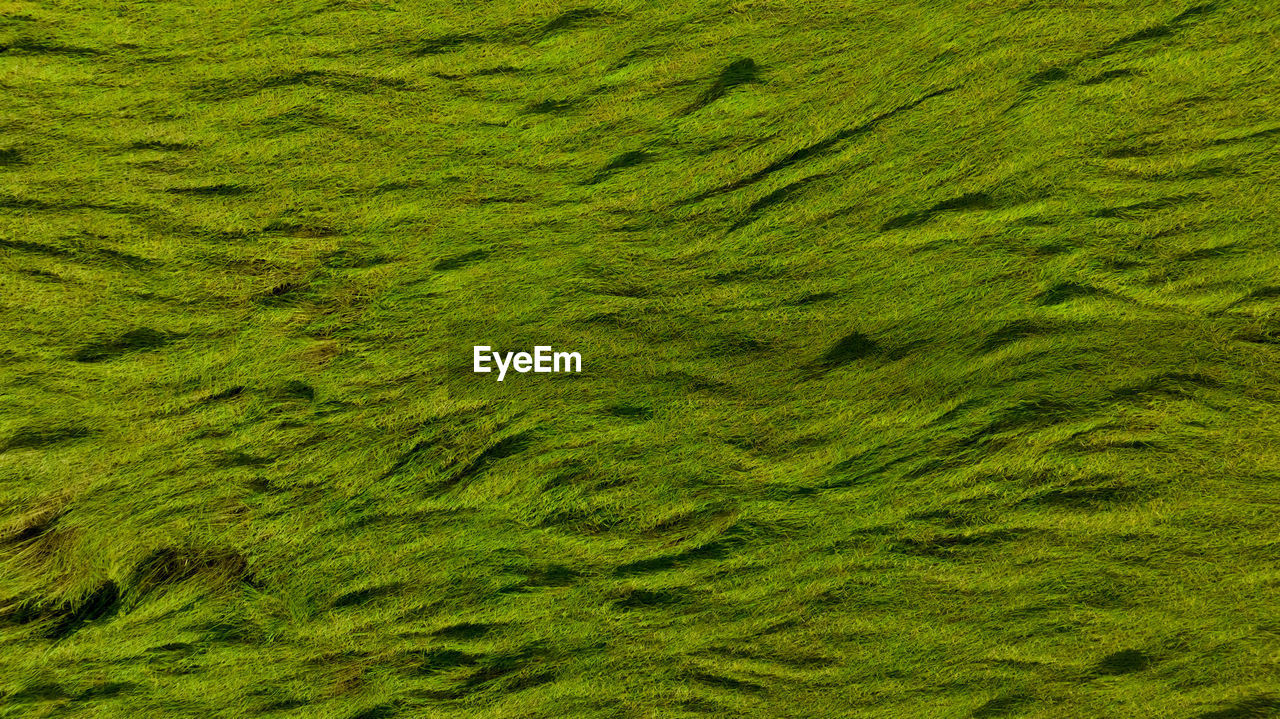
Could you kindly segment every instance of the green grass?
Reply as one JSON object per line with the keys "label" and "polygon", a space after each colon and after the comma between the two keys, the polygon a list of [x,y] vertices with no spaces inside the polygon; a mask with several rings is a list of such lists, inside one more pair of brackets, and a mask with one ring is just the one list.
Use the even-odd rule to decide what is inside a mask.
{"label": "green grass", "polygon": [[[1245,0],[1040,3],[1006,0],[636,2],[55,2],[0,2],[0,555],[0,716],[9,717],[1183,717],[1234,719],[1280,715],[1280,88],[1280,18],[1272,4]],[[543,344],[583,353],[582,375],[472,375],[471,346],[516,350]]]}

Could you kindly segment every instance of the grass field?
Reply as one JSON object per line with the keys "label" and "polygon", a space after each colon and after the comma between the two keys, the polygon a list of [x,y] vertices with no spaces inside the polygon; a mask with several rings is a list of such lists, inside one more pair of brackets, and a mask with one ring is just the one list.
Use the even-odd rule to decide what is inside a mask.
{"label": "grass field", "polygon": [[[1271,1],[804,0],[433,2],[357,0],[4,2],[0,19],[0,717],[867,717],[1171,717],[1227,719],[1280,716],[1280,9]],[[474,375],[472,345],[520,351],[538,343],[583,354],[582,374]]]}

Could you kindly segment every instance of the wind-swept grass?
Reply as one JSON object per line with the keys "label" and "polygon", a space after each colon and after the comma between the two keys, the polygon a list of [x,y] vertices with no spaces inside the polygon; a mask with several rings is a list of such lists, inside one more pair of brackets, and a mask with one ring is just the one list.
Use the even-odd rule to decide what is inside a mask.
{"label": "wind-swept grass", "polygon": [[[0,3],[0,716],[135,717],[1186,717],[1238,719],[1279,714],[1280,287],[1276,14],[1262,3],[771,2],[419,3],[353,2]],[[547,345],[583,354],[582,375],[472,375],[472,345],[508,351]]]}

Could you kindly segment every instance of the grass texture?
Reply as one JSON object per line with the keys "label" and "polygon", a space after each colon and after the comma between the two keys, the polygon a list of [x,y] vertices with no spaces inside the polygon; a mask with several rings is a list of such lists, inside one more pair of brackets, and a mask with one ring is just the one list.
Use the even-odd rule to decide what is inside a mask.
{"label": "grass texture", "polygon": [[[1170,717],[1240,719],[1280,715],[1280,13],[1271,1],[800,0],[431,2],[360,0],[2,1],[0,16],[0,717],[495,717]],[[581,375],[472,375],[472,345],[511,351],[543,344],[583,354]]]}

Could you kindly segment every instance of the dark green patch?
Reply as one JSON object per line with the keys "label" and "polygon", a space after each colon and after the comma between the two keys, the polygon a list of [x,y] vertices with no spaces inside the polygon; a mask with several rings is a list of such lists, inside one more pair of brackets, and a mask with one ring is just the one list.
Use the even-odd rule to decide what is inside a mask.
{"label": "dark green patch", "polygon": [[703,108],[724,96],[732,89],[745,84],[757,82],[759,68],[752,58],[741,58],[732,62],[721,71],[713,83],[693,102],[684,109],[683,114],[689,114]]}
{"label": "dark green patch", "polygon": [[1195,719],[1263,719],[1280,715],[1280,700],[1265,695],[1242,700],[1220,709],[1212,710],[1196,715]]}
{"label": "dark green patch", "polygon": [[111,618],[119,610],[120,592],[114,581],[103,581],[95,590],[82,599],[61,605],[53,611],[54,622],[44,633],[45,637],[52,640],[59,640],[67,638],[89,623]]}
{"label": "dark green patch", "polygon": [[1069,72],[1066,68],[1058,67],[1051,67],[1031,75],[1024,84],[1025,88],[1030,89],[1067,79],[1069,76]]}
{"label": "dark green patch", "polygon": [[459,623],[435,631],[432,635],[442,638],[460,640],[474,640],[485,636],[502,625],[497,624],[483,623]]}
{"label": "dark green patch", "polygon": [[652,154],[642,150],[635,150],[622,153],[614,157],[599,171],[583,184],[591,185],[599,183],[619,170],[637,166],[652,159]]}
{"label": "dark green patch", "polygon": [[626,592],[625,596],[618,600],[616,604],[619,608],[631,610],[656,609],[681,604],[686,601],[686,595],[682,592],[671,590],[632,589]]}
{"label": "dark green patch", "polygon": [[572,9],[562,13],[544,25],[541,33],[545,35],[580,26],[588,21],[611,16],[611,13],[590,7]]}
{"label": "dark green patch", "polygon": [[1037,298],[1037,303],[1041,306],[1051,306],[1065,303],[1073,300],[1082,298],[1102,296],[1106,293],[1093,286],[1072,282],[1062,282],[1052,286],[1040,294]]}
{"label": "dark green patch", "polygon": [[476,34],[468,33],[449,33],[432,38],[410,45],[409,53],[418,56],[436,55],[455,51],[467,44],[479,42],[483,39]]}
{"label": "dark green patch", "polygon": [[287,380],[277,388],[277,395],[284,398],[301,399],[308,401],[313,401],[316,395],[314,387],[307,383],[300,380]]}
{"label": "dark green patch", "polygon": [[417,673],[428,674],[476,664],[478,660],[478,655],[454,649],[438,649],[421,653],[417,658],[414,669]]}
{"label": "dark green patch", "polygon": [[974,719],[987,719],[1011,715],[1023,707],[1032,702],[1031,697],[1019,694],[1011,694],[993,698],[975,709],[970,716]]}
{"label": "dark green patch", "polygon": [[242,195],[252,191],[251,188],[240,185],[224,183],[170,188],[165,191],[171,194],[195,196],[200,197],[233,197]]}
{"label": "dark green patch", "polygon": [[391,583],[343,593],[333,600],[332,607],[338,609],[353,607],[360,607],[380,598],[394,595],[403,589],[403,585],[396,583]]}
{"label": "dark green patch", "polygon": [[617,417],[632,419],[651,419],[654,415],[654,410],[651,406],[628,404],[619,404],[610,406],[605,409],[607,414]]}
{"label": "dark green patch", "polygon": [[440,260],[431,268],[436,271],[446,271],[458,269],[473,263],[481,261],[489,257],[489,252],[484,250],[474,250]]}
{"label": "dark green patch", "polygon": [[858,331],[854,331],[837,340],[818,360],[820,364],[830,367],[837,366],[876,355],[881,351],[880,345],[868,335]]}
{"label": "dark green patch", "polygon": [[1128,77],[1132,77],[1138,74],[1132,69],[1124,68],[1099,73],[1081,82],[1084,85],[1093,85],[1100,84],[1114,80]]}
{"label": "dark green patch", "polygon": [[1125,649],[1110,654],[1100,660],[1096,666],[1095,671],[1101,675],[1119,675],[1133,673],[1145,670],[1151,666],[1152,660],[1150,656],[1141,650],[1133,649]]}
{"label": "dark green patch", "polygon": [[176,152],[196,149],[195,146],[185,143],[154,140],[147,140],[145,141],[137,141],[129,145],[130,149],[141,150],[152,150]]}
{"label": "dark green patch", "polygon": [[99,340],[85,344],[71,354],[70,358],[77,362],[97,362],[115,359],[132,353],[158,349],[167,345],[178,338],[177,334],[159,331],[144,326],[126,332],[115,338]]}
{"label": "dark green patch", "polygon": [[924,210],[906,213],[890,219],[883,223],[880,228],[882,232],[909,227],[925,223],[940,213],[947,212],[981,210],[994,208],[996,204],[991,196],[983,191],[973,193],[966,193],[957,197],[941,201]]}
{"label": "dark green patch", "polygon": [[1055,330],[1052,325],[1040,321],[1029,319],[1017,319],[1009,322],[982,338],[976,350],[980,353],[988,353],[1005,346],[1023,340],[1043,336],[1051,333]]}
{"label": "dark green patch", "polygon": [[6,451],[16,449],[46,449],[90,436],[89,428],[75,425],[50,426],[49,427],[29,426],[18,429],[11,437],[0,446],[0,451]]}
{"label": "dark green patch", "polygon": [[574,101],[571,99],[545,99],[526,106],[523,112],[531,114],[544,114],[555,113],[567,109],[573,105]]}

